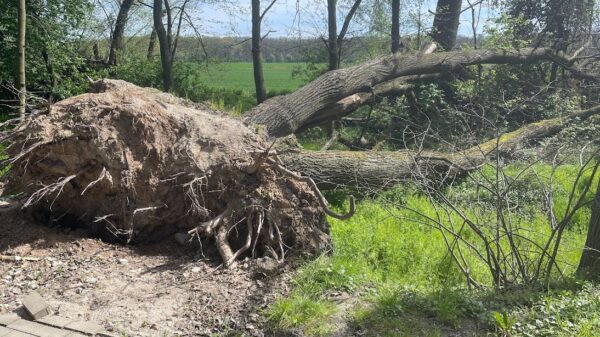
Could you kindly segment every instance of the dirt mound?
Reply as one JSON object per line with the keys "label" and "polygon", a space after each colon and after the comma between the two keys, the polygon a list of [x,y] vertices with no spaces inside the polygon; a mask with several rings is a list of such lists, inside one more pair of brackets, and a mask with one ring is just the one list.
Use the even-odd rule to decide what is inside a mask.
{"label": "dirt mound", "polygon": [[314,252],[329,242],[324,230],[323,201],[311,185],[280,166],[272,156],[264,139],[240,121],[225,116],[201,106],[187,104],[174,96],[143,88],[122,81],[102,80],[94,84],[94,92],[70,98],[53,105],[49,112],[28,117],[17,126],[8,137],[8,152],[12,166],[6,178],[5,194],[21,193],[22,207],[42,221],[89,228],[94,234],[129,241],[157,241],[178,232],[180,241],[190,240],[195,237],[213,239],[225,263],[229,264],[241,254],[266,255],[281,259],[289,248],[303,252]]}

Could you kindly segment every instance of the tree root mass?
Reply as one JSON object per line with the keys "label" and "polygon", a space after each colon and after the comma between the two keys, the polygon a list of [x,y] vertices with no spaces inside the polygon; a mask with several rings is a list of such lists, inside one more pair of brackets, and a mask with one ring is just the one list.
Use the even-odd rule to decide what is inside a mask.
{"label": "tree root mass", "polygon": [[94,83],[95,92],[70,98],[53,105],[48,113],[29,116],[5,136],[11,167],[5,178],[5,193],[21,193],[22,208],[45,222],[87,227],[94,234],[105,238],[139,242],[164,240],[176,233],[180,242],[199,239],[214,243],[225,265],[229,266],[243,254],[269,255],[281,261],[286,254],[311,254],[329,246],[322,196],[310,183],[284,172],[276,161],[269,158],[268,145],[262,137],[239,121],[219,114],[202,105],[191,105],[171,95],[113,80],[102,80]]}

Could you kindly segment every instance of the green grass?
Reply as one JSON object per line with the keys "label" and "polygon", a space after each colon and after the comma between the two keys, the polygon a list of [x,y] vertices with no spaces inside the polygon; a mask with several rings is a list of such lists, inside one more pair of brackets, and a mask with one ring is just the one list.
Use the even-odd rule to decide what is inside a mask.
{"label": "green grass", "polygon": [[[211,65],[207,68],[205,65],[191,62],[178,62],[174,68],[174,92],[178,95],[196,101],[209,101],[215,108],[228,111],[236,115],[248,110],[256,105],[252,63],[224,63]],[[302,65],[298,63],[269,63],[264,65],[265,83],[268,83],[267,92],[268,97],[289,93],[297,89],[305,82],[301,78],[292,78],[292,72],[295,66]]]}
{"label": "green grass", "polygon": [[[199,102],[208,102],[218,109],[225,110],[238,115],[254,107],[256,103],[252,63],[246,62],[222,63],[215,63],[207,64],[203,63],[177,61],[173,66],[173,86],[172,91],[175,95]],[[133,55],[122,60],[119,66],[111,70],[110,76],[126,80],[141,86],[162,88],[161,67],[158,59],[151,61],[140,55]],[[307,79],[302,76],[292,76],[295,68],[303,67],[303,63],[265,63],[263,71],[267,88],[267,96],[273,96],[289,93],[297,89],[306,83]],[[143,68],[143,72],[138,71]]]}
{"label": "green grass", "polygon": [[[220,63],[212,64],[208,67],[202,67],[204,71],[200,72],[199,80],[214,88],[230,89],[241,90],[253,95],[255,90],[253,74],[253,64],[248,62],[232,62],[228,63]],[[263,71],[268,92],[290,92],[296,90],[306,82],[301,78],[291,76],[294,68],[304,65],[303,63],[263,63]]]}
{"label": "green grass", "polygon": [[[555,294],[543,294],[548,288],[543,285],[533,284],[523,288],[521,294],[514,289],[504,293],[493,291],[491,275],[485,264],[470,250],[462,247],[469,266],[471,275],[488,287],[477,291],[467,289],[464,275],[450,258],[443,237],[433,224],[418,218],[410,208],[432,217],[436,214],[435,209],[427,198],[415,189],[405,185],[384,193],[376,199],[366,199],[359,203],[355,217],[347,221],[330,220],[334,249],[332,253],[320,256],[302,267],[294,278],[294,288],[287,298],[282,298],[269,309],[268,316],[273,330],[299,329],[306,335],[326,335],[334,330],[339,314],[335,309],[336,303],[327,299],[331,293],[346,292],[360,298],[360,302],[347,312],[349,324],[369,336],[437,336],[444,330],[458,329],[467,331],[466,335],[492,333],[497,325],[493,318],[492,311],[508,310],[520,325],[535,324],[536,305],[557,301],[564,306],[574,306]],[[550,233],[547,214],[542,211],[539,188],[541,182],[549,182],[551,166],[542,164],[534,165],[529,173],[518,175],[524,165],[509,165],[504,171],[509,180],[519,177],[511,196],[521,206],[515,210],[513,225],[535,242],[545,242]],[[553,282],[558,282],[572,294],[577,294],[579,287],[570,284],[583,247],[590,210],[584,207],[574,218],[564,236],[558,263],[566,278],[560,278],[557,273],[553,273]],[[477,217],[485,224],[493,221],[495,215],[486,194],[466,182],[447,189],[446,194],[456,200],[467,213]],[[563,212],[578,169],[577,165],[563,165],[553,174],[554,206],[559,216]],[[564,334],[592,331],[600,319],[600,308],[595,307],[600,301],[599,290],[589,290],[595,297],[591,305],[595,311],[584,315],[571,315],[561,328]],[[476,174],[489,177],[495,172],[485,167]],[[536,253],[528,251],[527,258],[535,262]],[[525,251],[532,247],[523,242],[521,247]],[[465,230],[462,235],[473,236],[472,232]],[[455,213],[450,218],[460,223]],[[583,180],[589,179],[589,171]]]}

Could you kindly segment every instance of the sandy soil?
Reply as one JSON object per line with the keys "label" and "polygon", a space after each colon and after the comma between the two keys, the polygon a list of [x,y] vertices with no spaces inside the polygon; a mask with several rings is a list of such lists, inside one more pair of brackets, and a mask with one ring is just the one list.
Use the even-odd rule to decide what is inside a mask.
{"label": "sandy soil", "polygon": [[277,266],[273,260],[242,261],[233,270],[223,270],[219,265],[219,259],[214,252],[202,252],[199,247],[180,247],[174,241],[154,245],[130,246],[110,244],[88,237],[81,231],[62,228],[52,228],[36,224],[25,217],[17,210],[2,210],[0,214],[0,255],[14,255],[39,258],[39,261],[0,261],[0,312],[11,311],[18,307],[24,295],[35,289],[47,300],[55,312],[65,317],[96,320],[110,330],[128,336],[192,336],[219,335],[231,333],[258,336],[263,336],[264,319],[259,313],[279,295],[288,292],[289,267]]}

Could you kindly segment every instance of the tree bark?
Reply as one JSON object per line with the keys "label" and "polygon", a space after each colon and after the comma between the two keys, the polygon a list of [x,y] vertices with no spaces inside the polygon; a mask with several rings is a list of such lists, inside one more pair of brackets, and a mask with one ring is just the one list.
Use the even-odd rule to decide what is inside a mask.
{"label": "tree bark", "polygon": [[452,71],[465,66],[480,64],[518,64],[531,63],[543,60],[554,60],[559,57],[544,49],[523,49],[521,50],[480,50],[447,52],[432,54],[415,53],[411,54],[393,54],[366,62],[360,65],[328,72],[293,93],[272,98],[259,105],[249,112],[245,120],[247,123],[263,125],[268,135],[272,137],[282,137],[296,132],[303,129],[342,117],[339,113],[329,110],[341,100],[361,92],[371,92],[376,85],[399,77],[416,75],[433,74]]}
{"label": "tree bark", "polygon": [[124,38],[124,31],[128,18],[128,14],[135,0],[123,0],[120,6],[118,14],[115,22],[115,26],[113,31],[109,55],[109,64],[114,66],[117,65],[117,53],[123,51],[124,47],[123,36]]}
{"label": "tree bark", "polygon": [[51,85],[48,101],[49,99],[49,103],[53,102],[54,95],[56,91],[56,87],[58,86],[58,78],[54,69],[53,61],[52,60],[48,49],[47,46],[43,49],[42,53],[42,57],[48,73]]}
{"label": "tree bark", "polygon": [[93,60],[96,61],[100,61],[101,59],[99,51],[99,46],[97,42],[95,42],[93,46]]}
{"label": "tree bark", "polygon": [[391,38],[391,53],[397,53],[400,48],[400,0],[392,0],[392,15]]}
{"label": "tree bark", "polygon": [[339,69],[341,65],[342,46],[346,35],[348,31],[350,24],[360,5],[363,0],[355,0],[352,6],[344,19],[341,30],[338,35],[337,24],[337,0],[327,0],[328,10],[328,38],[327,42],[329,65],[328,69],[330,71]]}
{"label": "tree bark", "polygon": [[153,27],[150,37],[148,46],[147,55],[147,60],[153,60],[154,58],[154,52],[157,34],[156,31],[157,30]]}
{"label": "tree bark", "polygon": [[440,45],[445,51],[451,51],[456,43],[456,41],[460,19],[462,0],[438,0],[431,35],[434,41]]}
{"label": "tree bark", "polygon": [[337,0],[327,0],[328,22],[328,45],[327,43],[328,51],[329,69],[330,71],[338,69],[339,65],[338,51],[337,40]]}
{"label": "tree bark", "polygon": [[[163,85],[164,91],[168,92],[171,90],[172,80],[172,61],[171,40],[170,36],[165,29],[162,20],[162,4],[163,0],[154,0],[153,13],[154,28],[158,37],[162,68]],[[170,28],[171,24],[169,19],[168,25]]]}
{"label": "tree bark", "polygon": [[[366,151],[320,151],[284,150],[279,156],[287,168],[312,178],[323,188],[333,188],[341,186],[359,188],[365,190],[376,190],[394,185],[400,182],[412,180],[419,177],[438,174],[451,176],[467,172],[478,168],[491,156],[495,156],[497,150],[502,155],[510,156],[520,148],[534,141],[554,135],[564,128],[568,122],[578,119],[585,120],[591,116],[600,114],[600,105],[596,107],[574,113],[566,117],[549,119],[529,124],[499,137],[467,149],[448,153],[429,151],[411,151],[407,150],[390,152]],[[595,231],[600,232],[600,222],[598,227]],[[594,247],[600,250],[600,245]],[[600,256],[596,251],[594,256]],[[600,243],[600,233],[598,237]]]}
{"label": "tree bark", "polygon": [[26,25],[26,0],[19,0],[18,15],[18,24],[19,28],[18,35],[18,72],[19,94],[19,113],[22,118],[25,114],[26,108],[26,82],[25,65],[26,61],[25,57]]}
{"label": "tree bark", "polygon": [[262,21],[260,5],[260,0],[252,0],[252,48],[253,68],[255,87],[257,103],[259,104],[265,101],[267,97],[266,94],[266,90],[264,80],[263,67],[261,51],[261,42],[262,38],[261,33],[261,23]]}
{"label": "tree bark", "polygon": [[586,278],[596,280],[600,278],[600,183],[599,185],[592,206],[592,212],[588,228],[587,238],[580,261],[577,272],[582,276]]}

